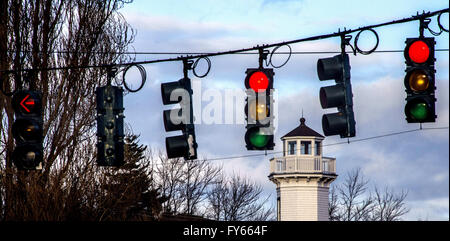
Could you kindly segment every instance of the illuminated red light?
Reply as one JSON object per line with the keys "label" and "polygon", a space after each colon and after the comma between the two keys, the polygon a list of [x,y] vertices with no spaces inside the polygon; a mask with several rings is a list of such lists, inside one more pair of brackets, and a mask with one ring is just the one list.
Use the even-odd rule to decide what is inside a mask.
{"label": "illuminated red light", "polygon": [[34,107],[35,103],[34,99],[29,99],[30,95],[28,95],[21,101],[20,105],[28,112],[31,112],[30,109],[27,108],[27,106],[31,108],[32,109]]}
{"label": "illuminated red light", "polygon": [[256,92],[260,92],[264,91],[268,88],[269,82],[268,78],[263,72],[259,71],[252,74],[249,79],[249,86]]}
{"label": "illuminated red light", "polygon": [[423,63],[427,61],[429,57],[430,53],[430,50],[428,46],[425,42],[418,40],[420,41],[416,41],[410,45],[408,53],[411,60],[416,63]]}

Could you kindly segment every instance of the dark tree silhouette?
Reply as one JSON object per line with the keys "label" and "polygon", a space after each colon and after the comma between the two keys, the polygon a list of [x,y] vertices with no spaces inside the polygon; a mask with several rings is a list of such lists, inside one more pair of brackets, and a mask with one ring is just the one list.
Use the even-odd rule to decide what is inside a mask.
{"label": "dark tree silhouette", "polygon": [[125,138],[125,157],[126,163],[119,169],[113,169],[112,171],[105,173],[107,182],[103,184],[104,196],[103,211],[98,219],[101,220],[153,220],[157,219],[162,210],[162,203],[165,199],[159,196],[158,189],[152,189],[152,181],[149,171],[149,167],[150,163],[149,159],[145,157],[146,146],[138,144],[138,135],[127,135]]}
{"label": "dark tree silhouette", "polygon": [[[0,2],[0,70],[15,69],[14,73],[0,72],[0,180],[0,220],[108,220],[122,218],[133,219],[142,213],[151,214],[147,219],[158,215],[158,199],[156,189],[146,189],[152,179],[144,178],[145,161],[140,161],[142,148],[130,137],[127,158],[129,165],[124,169],[112,170],[96,166],[95,105],[95,87],[106,84],[106,70],[101,68],[77,68],[55,71],[18,71],[24,69],[44,69],[49,67],[98,65],[124,62],[132,60],[130,56],[119,54],[127,50],[134,37],[134,31],[125,21],[119,11],[129,0],[6,0]],[[14,148],[14,142],[11,130],[14,119],[14,115],[9,94],[18,89],[41,90],[44,116],[44,156],[43,169],[39,171],[17,171],[12,162],[11,155]],[[113,196],[113,190],[106,187],[115,183],[121,183],[120,188],[114,190],[119,196]],[[126,182],[127,174],[134,177]],[[130,184],[136,180],[136,187]],[[114,210],[113,216],[109,210]]]}

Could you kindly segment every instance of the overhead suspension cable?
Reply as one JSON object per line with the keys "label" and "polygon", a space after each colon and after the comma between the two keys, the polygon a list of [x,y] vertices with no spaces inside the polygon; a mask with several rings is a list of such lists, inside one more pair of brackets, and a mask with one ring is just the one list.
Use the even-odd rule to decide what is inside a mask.
{"label": "overhead suspension cable", "polygon": [[[86,51],[81,51],[77,52],[71,51],[51,51],[45,53],[50,54],[68,54],[79,53],[86,54],[84,53],[95,54],[108,54],[131,55],[204,55],[213,54],[213,52],[167,52],[169,51],[161,52],[146,51],[138,52],[108,52]],[[301,55],[306,55],[329,54],[338,54],[343,53],[340,51],[294,51],[290,52],[273,52],[274,55],[284,54]],[[404,52],[404,50],[376,50],[372,53],[399,53]],[[239,52],[233,54],[246,55],[258,55],[258,52]],[[435,49],[436,52],[446,52],[450,51],[447,47],[446,49]],[[353,53],[353,51],[346,51],[346,53]],[[20,51],[23,52],[32,52],[31,50],[29,51]],[[43,53],[45,51],[38,51],[39,53]]]}
{"label": "overhead suspension cable", "polygon": [[[369,137],[342,142],[333,143],[327,144],[323,144],[322,147],[329,146],[333,146],[345,144],[350,144],[354,142],[358,142],[365,141],[382,138],[390,136],[394,136],[413,132],[431,130],[440,130],[449,129],[449,127],[429,127],[427,128],[419,128],[410,130],[395,132],[390,133],[376,136]],[[233,159],[250,157],[263,156],[285,153],[285,151],[277,151],[275,152],[264,153],[256,154],[245,155],[233,156],[217,158],[209,159],[207,160],[211,161],[222,160]],[[297,151],[299,151],[298,148]]]}
{"label": "overhead suspension cable", "polygon": [[[12,70],[0,70],[0,72],[34,71],[66,70],[71,69],[94,68],[109,68],[113,66],[131,66],[165,62],[182,61],[188,59],[197,59],[223,55],[235,54],[264,49],[299,43],[302,42],[313,41],[343,36],[359,31],[358,35],[362,32],[367,30],[374,32],[378,41],[378,36],[373,28],[415,21],[437,15],[439,15],[438,21],[443,13],[449,12],[449,8],[444,9],[432,12],[424,12],[411,17],[373,25],[352,29],[344,29],[342,32],[339,28],[338,32],[299,39],[269,44],[258,45],[254,47],[211,53],[204,53],[192,55],[188,54],[185,56],[181,56],[174,58],[159,59],[153,60],[114,64],[86,65],[43,68]],[[443,33],[449,31],[443,27],[439,21],[438,23]],[[360,51],[363,55],[365,51]],[[376,46],[371,52],[375,51]]]}

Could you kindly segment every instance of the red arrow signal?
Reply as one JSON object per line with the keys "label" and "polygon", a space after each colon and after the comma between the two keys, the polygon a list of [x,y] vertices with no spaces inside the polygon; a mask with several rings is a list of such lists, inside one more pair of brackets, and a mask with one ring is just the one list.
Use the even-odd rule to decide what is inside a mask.
{"label": "red arrow signal", "polygon": [[31,108],[33,108],[35,104],[35,103],[34,99],[29,99],[28,101],[26,100],[30,97],[29,93],[20,103],[21,106],[29,113],[31,112],[30,109],[27,108],[27,106]]}

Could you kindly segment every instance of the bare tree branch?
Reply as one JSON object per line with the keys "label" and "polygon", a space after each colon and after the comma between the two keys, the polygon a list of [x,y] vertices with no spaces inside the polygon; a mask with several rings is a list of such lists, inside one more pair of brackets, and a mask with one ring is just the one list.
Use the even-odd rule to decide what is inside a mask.
{"label": "bare tree branch", "polygon": [[375,196],[368,192],[368,185],[369,181],[364,178],[360,168],[356,168],[348,173],[343,183],[336,187],[337,186],[332,187],[330,193],[330,201],[329,210],[330,220],[335,221],[397,221],[410,210],[405,207],[404,202],[408,192],[395,193],[386,187],[382,193],[376,186],[375,188]]}

